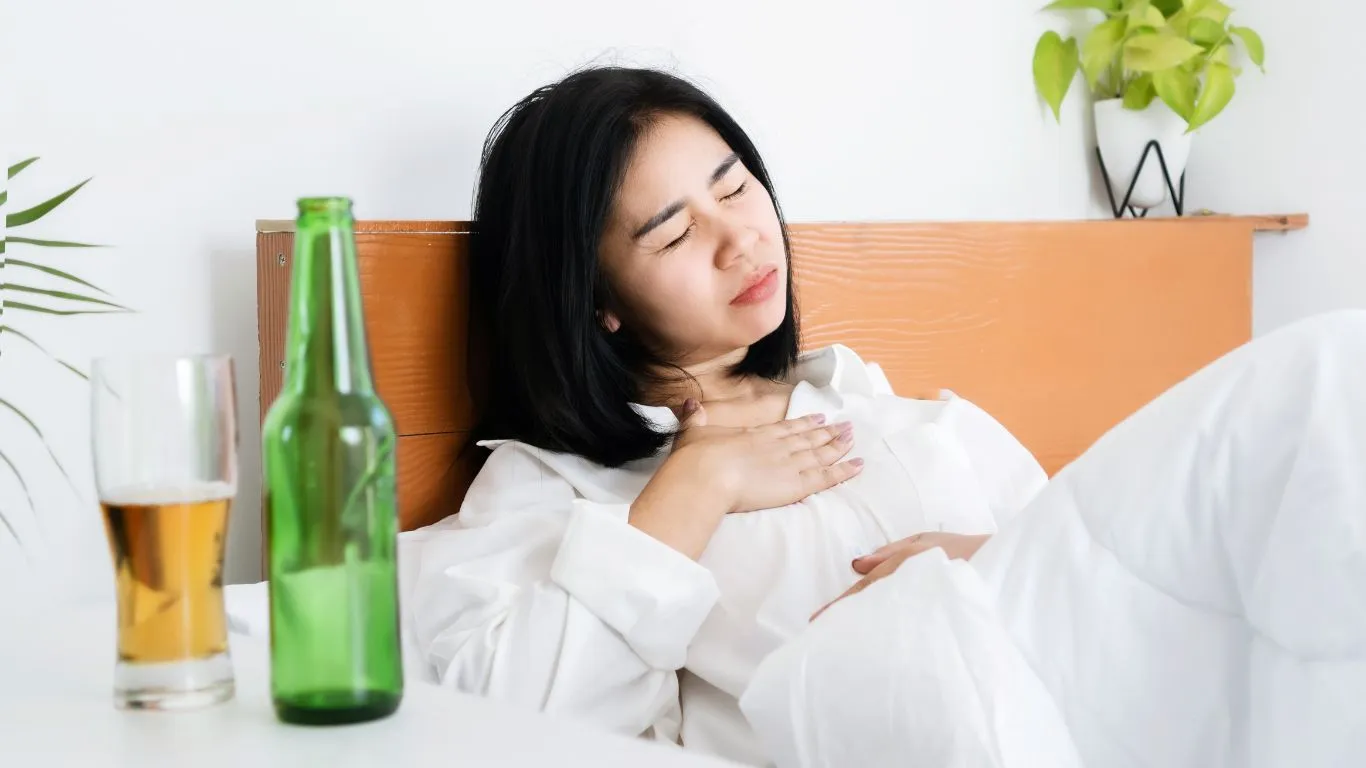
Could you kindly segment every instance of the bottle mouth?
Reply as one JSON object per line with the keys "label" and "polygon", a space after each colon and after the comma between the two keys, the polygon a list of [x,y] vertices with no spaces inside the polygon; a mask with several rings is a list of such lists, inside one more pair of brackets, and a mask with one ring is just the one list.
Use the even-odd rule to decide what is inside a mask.
{"label": "bottle mouth", "polygon": [[317,214],[321,213],[330,214],[350,214],[352,206],[352,199],[345,197],[307,197],[298,199],[298,210],[300,214]]}

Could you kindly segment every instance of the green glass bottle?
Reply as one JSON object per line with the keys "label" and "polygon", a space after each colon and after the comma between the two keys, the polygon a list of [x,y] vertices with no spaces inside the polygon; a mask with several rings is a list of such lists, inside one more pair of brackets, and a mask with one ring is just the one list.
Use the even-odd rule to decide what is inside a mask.
{"label": "green glass bottle", "polygon": [[395,479],[396,432],[392,417],[374,389],[364,329],[350,200],[342,198],[307,198],[299,201],[287,335],[285,380],[280,394],[269,410],[262,428],[268,542],[272,695],[277,717],[286,722],[308,724],[354,723],[384,717],[397,710],[403,690],[396,565],[397,513]]}

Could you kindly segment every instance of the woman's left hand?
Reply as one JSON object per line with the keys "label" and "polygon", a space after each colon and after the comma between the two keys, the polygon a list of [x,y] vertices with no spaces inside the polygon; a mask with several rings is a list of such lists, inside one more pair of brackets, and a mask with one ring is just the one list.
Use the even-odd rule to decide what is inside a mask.
{"label": "woman's left hand", "polygon": [[893,573],[906,559],[933,548],[942,548],[950,559],[970,559],[989,538],[988,534],[972,535],[938,532],[922,532],[882,547],[876,551],[853,561],[853,569],[865,576],[832,602],[820,609],[811,618],[812,622],[823,612],[836,602],[861,591],[873,583]]}

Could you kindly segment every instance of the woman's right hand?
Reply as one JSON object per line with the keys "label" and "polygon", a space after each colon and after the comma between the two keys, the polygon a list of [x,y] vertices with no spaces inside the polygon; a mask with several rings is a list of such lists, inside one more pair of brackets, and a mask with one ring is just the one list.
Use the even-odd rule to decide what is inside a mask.
{"label": "woman's right hand", "polygon": [[856,476],[862,469],[861,459],[843,460],[853,446],[852,428],[848,423],[825,425],[820,416],[809,416],[751,428],[709,426],[704,408],[690,401],[685,407],[681,430],[671,454],[632,505],[629,523],[694,558],[699,557],[724,514],[772,508],[794,503]]}

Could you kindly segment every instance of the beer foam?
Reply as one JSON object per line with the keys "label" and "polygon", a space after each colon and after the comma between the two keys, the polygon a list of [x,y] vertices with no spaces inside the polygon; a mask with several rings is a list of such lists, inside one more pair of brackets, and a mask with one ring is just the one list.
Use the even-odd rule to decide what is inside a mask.
{"label": "beer foam", "polygon": [[116,505],[146,505],[189,504],[233,498],[236,490],[235,485],[227,482],[217,481],[181,484],[161,484],[133,485],[116,488],[100,494],[100,501],[105,504]]}

